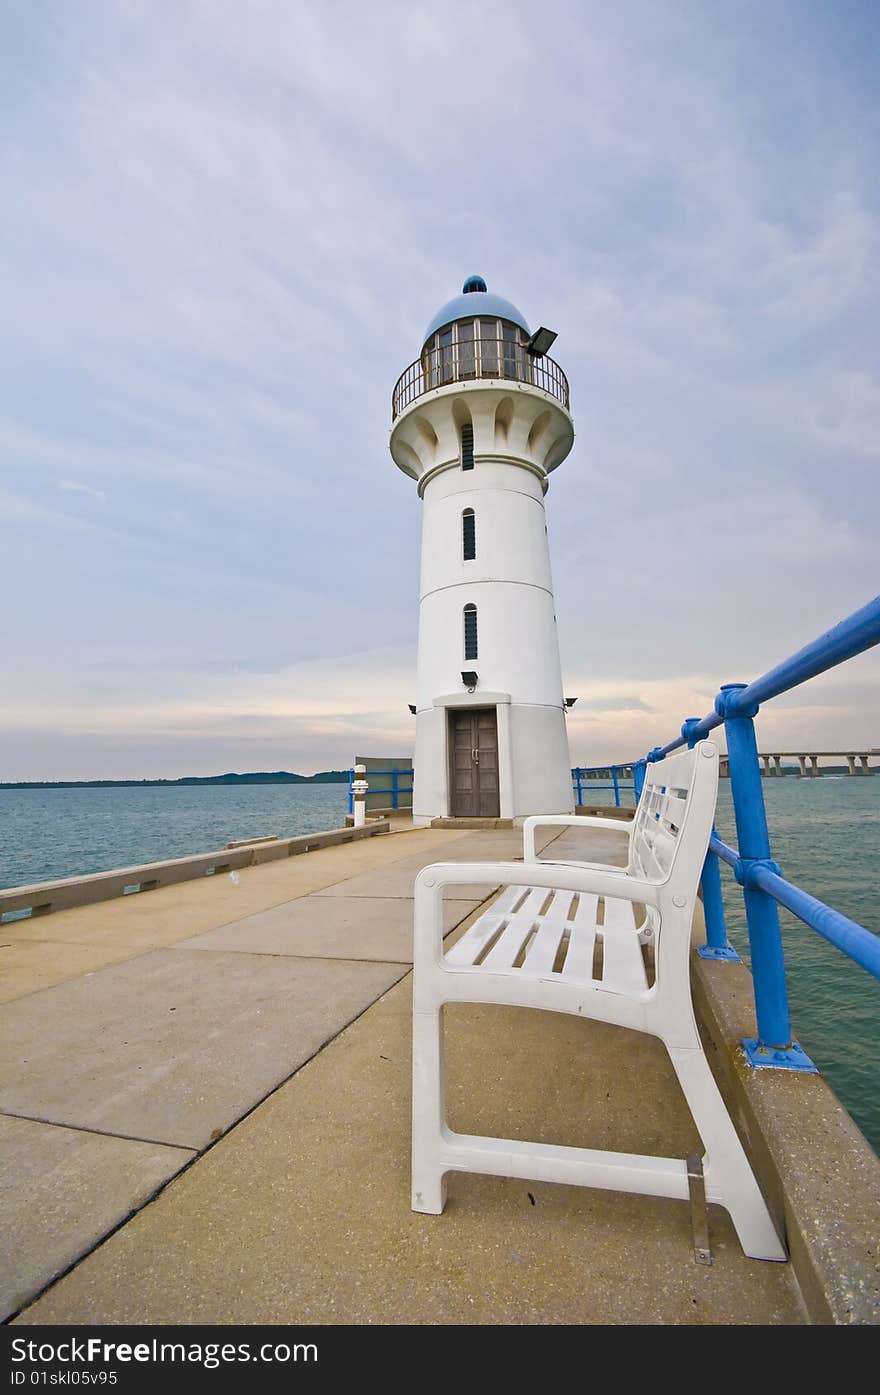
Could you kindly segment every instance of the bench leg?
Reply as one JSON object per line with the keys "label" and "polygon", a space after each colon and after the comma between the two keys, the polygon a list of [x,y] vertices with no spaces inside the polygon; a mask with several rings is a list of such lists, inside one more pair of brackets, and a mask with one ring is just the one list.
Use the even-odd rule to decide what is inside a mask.
{"label": "bench leg", "polygon": [[718,1201],[728,1210],[745,1254],[754,1259],[782,1261],[788,1258],[771,1219],[767,1206],[700,1045],[685,1048],[666,1046],[706,1151],[704,1163],[708,1201]]}
{"label": "bench leg", "polygon": [[442,1009],[441,1005],[430,1011],[415,1011],[413,1019],[412,1177],[412,1209],[418,1212],[440,1215],[446,1204],[446,1176],[440,1165],[440,1155],[445,1119],[445,1074]]}

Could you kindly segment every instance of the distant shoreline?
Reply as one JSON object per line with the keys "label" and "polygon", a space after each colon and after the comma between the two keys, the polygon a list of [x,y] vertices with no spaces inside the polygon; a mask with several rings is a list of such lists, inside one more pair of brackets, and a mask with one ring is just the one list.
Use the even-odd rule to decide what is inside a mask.
{"label": "distant shoreline", "polygon": [[104,788],[179,787],[228,785],[229,786],[283,784],[348,784],[350,777],[349,770],[320,771],[311,777],[284,771],[271,772],[231,773],[208,777],[183,777],[176,779],[41,781],[0,782],[0,790]]}

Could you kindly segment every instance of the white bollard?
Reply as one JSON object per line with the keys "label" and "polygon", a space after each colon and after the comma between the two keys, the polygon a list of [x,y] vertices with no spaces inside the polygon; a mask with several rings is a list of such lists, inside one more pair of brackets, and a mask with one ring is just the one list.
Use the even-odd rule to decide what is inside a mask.
{"label": "white bollard", "polygon": [[354,779],[352,783],[353,795],[353,819],[355,828],[364,827],[366,819],[366,796],[368,788],[368,784],[365,778],[367,768],[363,765],[355,765],[354,770]]}

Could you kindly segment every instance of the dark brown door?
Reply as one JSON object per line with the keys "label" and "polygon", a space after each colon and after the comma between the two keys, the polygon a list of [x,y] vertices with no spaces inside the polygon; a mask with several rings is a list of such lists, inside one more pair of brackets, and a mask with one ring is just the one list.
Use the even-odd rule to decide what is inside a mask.
{"label": "dark brown door", "polygon": [[449,726],[451,813],[452,817],[498,817],[500,811],[499,794],[496,708],[452,710],[449,714]]}

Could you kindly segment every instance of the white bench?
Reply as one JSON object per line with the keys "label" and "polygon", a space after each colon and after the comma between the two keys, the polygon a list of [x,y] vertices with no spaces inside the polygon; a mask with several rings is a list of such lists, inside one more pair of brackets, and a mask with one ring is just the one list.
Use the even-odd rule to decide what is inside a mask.
{"label": "white bench", "polygon": [[[664,1042],[703,1143],[702,1169],[706,1200],[727,1207],[746,1255],[780,1261],[787,1257],[706,1060],[693,1014],[689,969],[691,924],[717,798],[718,752],[714,742],[706,741],[649,766],[636,816],[628,830],[628,866],[535,860],[534,829],[538,824],[609,826],[610,820],[552,815],[526,821],[523,863],[437,863],[422,869],[415,886],[412,1174],[413,1210],[440,1215],[446,1201],[446,1174],[452,1170],[564,1183],[689,1200],[693,1185],[686,1160],[646,1156],[459,1134],[446,1127],[444,1103],[442,1008],[447,1001],[498,1003],[573,1014],[655,1035]],[[443,945],[442,895],[445,885],[480,883],[504,888],[494,902],[447,952]],[[643,951],[645,944],[653,945],[652,963]]]}

